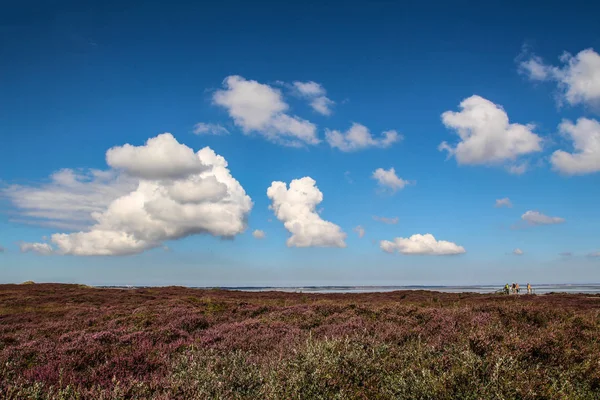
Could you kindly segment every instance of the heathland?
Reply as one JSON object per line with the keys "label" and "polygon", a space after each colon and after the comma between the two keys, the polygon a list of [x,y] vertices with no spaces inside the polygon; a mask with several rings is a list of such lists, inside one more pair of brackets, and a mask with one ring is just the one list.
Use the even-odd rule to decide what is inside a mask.
{"label": "heathland", "polygon": [[405,291],[357,294],[314,294],[267,292],[256,293],[174,287],[135,289],[98,289],[80,285],[32,284],[24,285],[0,285],[0,399],[207,399],[211,398],[308,399],[600,399],[600,295],[559,294],[514,296]]}

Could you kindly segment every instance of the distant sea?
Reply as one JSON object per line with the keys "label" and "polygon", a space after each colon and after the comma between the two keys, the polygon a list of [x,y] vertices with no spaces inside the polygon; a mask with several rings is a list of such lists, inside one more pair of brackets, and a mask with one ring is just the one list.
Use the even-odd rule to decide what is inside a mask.
{"label": "distant sea", "polygon": [[[257,292],[272,291],[306,293],[368,293],[387,292],[403,290],[423,290],[453,293],[462,293],[466,292],[486,294],[493,293],[503,288],[503,285],[474,285],[470,286],[301,286],[279,287],[218,287],[219,289],[240,291]],[[600,294],[600,284],[536,284],[532,286],[535,294],[558,293],[573,293]],[[96,286],[104,288],[149,288],[154,286]],[[526,286],[524,283],[521,287],[521,293],[526,293]],[[199,289],[213,289],[216,287],[192,287]]]}
{"label": "distant sea", "polygon": [[[462,293],[466,292],[487,294],[495,292],[502,289],[503,285],[486,285],[482,286],[314,286],[292,287],[229,287],[221,289],[259,292],[266,291],[298,292],[307,293],[364,293],[387,292],[402,290],[423,290],[454,293]],[[535,294],[543,294],[555,292],[566,293],[577,293],[600,294],[600,284],[560,284],[558,285],[544,284],[532,285]],[[521,293],[526,293],[526,284],[521,285]]]}

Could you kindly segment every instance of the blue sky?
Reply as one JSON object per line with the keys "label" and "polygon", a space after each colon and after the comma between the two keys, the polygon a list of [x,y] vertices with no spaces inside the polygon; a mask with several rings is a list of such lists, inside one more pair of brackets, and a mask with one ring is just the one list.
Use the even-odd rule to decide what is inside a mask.
{"label": "blue sky", "polygon": [[[588,2],[546,2],[538,4],[477,3],[431,4],[387,2],[226,2],[211,5],[180,2],[56,2],[16,3],[5,8],[0,19],[0,241],[0,282],[53,281],[98,284],[171,284],[225,286],[332,284],[475,284],[513,282],[600,282],[600,249],[600,124],[600,33],[597,28],[598,7]],[[182,182],[186,194],[224,188],[195,158],[186,163],[186,147],[196,152],[207,147],[225,159],[231,178],[223,195],[208,199],[210,207],[193,207],[193,216],[174,220],[177,210],[155,201],[149,219],[163,215],[155,236],[147,226],[133,226],[129,207],[122,212],[110,203],[134,192],[142,181],[167,192]],[[197,123],[220,125],[220,134],[194,133]],[[71,169],[70,185],[60,186],[51,174]],[[114,251],[115,236],[136,242]],[[282,192],[266,196],[273,182],[286,184]],[[89,205],[103,218],[100,224],[82,204]],[[508,198],[512,207],[495,207],[496,200]],[[315,183],[300,181],[287,191],[293,180],[309,176]],[[397,218],[397,224],[385,223],[373,217]],[[252,237],[255,229],[265,232],[263,240]],[[173,136],[148,142],[166,131]],[[439,150],[440,143],[447,142],[451,152]],[[362,238],[353,230],[359,225],[365,230]],[[105,171],[106,176],[89,175],[92,170]],[[361,126],[347,137],[353,122]],[[162,150],[165,162],[153,162]],[[394,131],[386,142],[381,133]],[[109,161],[106,151],[117,146]],[[418,235],[433,234],[435,242]],[[381,168],[380,183],[373,174]],[[311,107],[318,98],[322,107]]]}

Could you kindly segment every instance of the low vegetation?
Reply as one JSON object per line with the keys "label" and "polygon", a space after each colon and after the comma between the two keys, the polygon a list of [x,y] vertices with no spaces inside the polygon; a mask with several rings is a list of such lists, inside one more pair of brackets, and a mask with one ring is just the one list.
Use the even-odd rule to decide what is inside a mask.
{"label": "low vegetation", "polygon": [[441,293],[421,291],[360,294],[310,294],[270,292],[256,293],[192,289],[177,287],[142,289],[97,289],[78,285],[34,284],[26,285],[0,285],[0,398],[5,399],[255,399],[600,399],[600,296],[555,294],[540,296],[515,296]]}

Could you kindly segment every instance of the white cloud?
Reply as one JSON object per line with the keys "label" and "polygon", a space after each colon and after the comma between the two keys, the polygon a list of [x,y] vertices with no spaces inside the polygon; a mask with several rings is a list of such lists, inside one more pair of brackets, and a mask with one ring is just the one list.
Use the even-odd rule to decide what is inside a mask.
{"label": "white cloud", "polygon": [[287,241],[287,247],[346,247],[345,241],[346,235],[339,226],[322,219],[316,211],[316,206],[323,201],[323,194],[316,186],[316,181],[309,177],[292,180],[288,189],[285,182],[273,181],[267,192],[267,196],[272,202],[271,208],[278,219],[283,222],[285,227],[292,235]]}
{"label": "white cloud", "polygon": [[5,196],[19,209],[19,218],[10,219],[15,222],[71,230],[83,229],[93,222],[92,214],[104,211],[113,200],[133,190],[137,185],[137,180],[126,176],[120,175],[113,171],[63,169],[50,176],[50,182],[37,186],[12,185],[0,190],[0,195]]}
{"label": "white cloud", "polygon": [[[541,151],[541,138],[533,132],[534,126],[530,124],[524,125],[510,122],[507,114],[502,107],[480,96],[474,95],[460,102],[461,112],[446,111],[442,115],[442,121],[447,128],[455,130],[461,140],[454,147],[443,141],[438,148],[441,151],[446,150],[450,156],[454,156],[459,164],[468,165],[495,165],[516,160],[519,156]],[[510,172],[517,173],[522,172],[523,166],[518,166]]]}
{"label": "white cloud", "polygon": [[304,82],[295,81],[293,85],[297,92],[303,97],[309,100],[312,108],[320,114],[327,116],[332,114],[331,107],[336,103],[327,97],[326,96],[326,90],[318,83],[312,81]]}
{"label": "white cloud", "polygon": [[512,203],[510,199],[508,198],[502,198],[496,200],[495,207],[499,208],[502,207],[512,208]]}
{"label": "white cloud", "polygon": [[50,255],[54,253],[54,249],[50,245],[46,243],[35,243],[21,242],[19,245],[21,253],[32,252],[41,255]]}
{"label": "white cloud", "polygon": [[351,127],[346,132],[342,132],[335,130],[326,129],[326,139],[330,146],[345,152],[357,151],[371,147],[386,148],[397,142],[399,142],[403,137],[394,130],[391,130],[383,132],[380,138],[374,138],[366,126],[354,122]]}
{"label": "white cloud", "polygon": [[554,168],[562,173],[571,175],[591,173],[600,171],[600,123],[593,119],[579,118],[575,124],[568,120],[563,120],[559,127],[561,134],[570,138],[573,142],[574,152],[570,153],[560,150],[555,151],[551,157],[551,162]]}
{"label": "white cloud", "polygon": [[524,213],[521,218],[528,223],[532,225],[543,225],[558,224],[566,222],[564,218],[556,217],[551,217],[543,214],[537,211],[531,211],[531,210]]}
{"label": "white cloud", "polygon": [[257,230],[254,230],[252,234],[254,238],[259,239],[263,239],[266,237],[266,233],[264,231],[256,229]]}
{"label": "white cloud", "polygon": [[590,106],[594,108],[600,106],[600,54],[596,53],[593,49],[589,48],[581,51],[574,56],[566,52],[559,58],[563,65],[558,67],[545,64],[541,58],[535,55],[530,55],[528,59],[519,64],[521,72],[525,74],[532,80],[542,81],[551,80],[556,81],[561,92],[561,97],[571,105],[582,104]]}
{"label": "white cloud", "polygon": [[364,237],[365,233],[365,229],[361,226],[359,225],[352,230],[357,233],[359,237],[360,238]]}
{"label": "white cloud", "polygon": [[200,173],[208,168],[202,162],[192,149],[180,143],[169,133],[164,133],[148,140],[144,146],[135,146],[127,144],[109,149],[106,154],[106,161],[109,166],[123,171],[130,176],[146,179],[171,179],[184,178],[189,175]]}
{"label": "white cloud", "polygon": [[433,235],[429,234],[422,235],[420,234],[416,234],[408,238],[397,237],[392,241],[388,241],[384,240],[380,242],[380,248],[387,253],[393,253],[397,251],[398,253],[406,255],[453,255],[465,253],[466,251],[463,247],[451,242],[441,240],[437,241]]}
{"label": "white cloud", "polygon": [[506,166],[506,170],[510,173],[516,175],[520,175],[524,174],[527,170],[528,169],[528,165],[525,161],[524,163]]}
{"label": "white cloud", "polygon": [[[58,254],[87,255],[122,255],[133,254],[162,245],[162,242],[202,233],[223,237],[233,237],[246,229],[246,218],[253,204],[238,181],[231,176],[225,159],[206,147],[194,154],[191,149],[177,142],[171,135],[164,134],[149,140],[145,146],[137,147],[127,145],[109,150],[115,158],[108,157],[124,170],[141,177],[154,177],[139,179],[136,187],[114,199],[100,211],[94,211],[91,215],[95,222],[90,228],[79,232],[53,234],[51,238]],[[156,156],[159,164],[165,166],[166,171],[161,171],[150,161]],[[190,151],[197,158],[198,164],[187,158]],[[197,165],[202,166],[194,173],[189,172]],[[126,161],[126,154],[132,156]],[[163,146],[161,151],[157,146]],[[173,158],[169,164],[169,157]]]}
{"label": "white cloud", "polygon": [[596,252],[593,252],[588,254],[588,257],[600,257],[600,251]]}
{"label": "white cloud", "polygon": [[407,185],[411,182],[402,179],[397,176],[394,168],[390,168],[388,171],[382,168],[378,168],[373,172],[372,177],[373,179],[377,180],[378,185],[384,188],[388,188],[393,192],[403,189]]}
{"label": "white cloud", "polygon": [[296,147],[308,144],[313,145],[320,142],[316,134],[316,126],[308,121],[295,116],[285,114],[289,107],[285,102],[279,90],[253,80],[247,80],[240,76],[229,76],[224,81],[224,89],[216,91],[213,96],[213,103],[227,109],[236,126],[240,127],[245,134],[256,132],[262,135],[270,141],[284,145]]}
{"label": "white cloud", "polygon": [[513,250],[513,254],[516,255],[522,255],[525,253],[519,248],[517,248]]}
{"label": "white cloud", "polygon": [[201,122],[194,125],[193,133],[199,135],[225,135],[231,133],[227,129],[219,124],[207,123],[201,123]]}
{"label": "white cloud", "polygon": [[526,74],[532,80],[539,81],[543,81],[549,79],[552,75],[552,70],[548,66],[544,64],[542,59],[537,56],[533,55],[527,60],[523,61],[519,64],[519,68],[520,72]]}
{"label": "white cloud", "polygon": [[390,218],[377,216],[373,216],[373,219],[380,222],[387,224],[396,224],[399,222],[399,218],[397,217]]}

